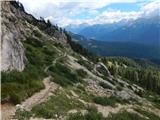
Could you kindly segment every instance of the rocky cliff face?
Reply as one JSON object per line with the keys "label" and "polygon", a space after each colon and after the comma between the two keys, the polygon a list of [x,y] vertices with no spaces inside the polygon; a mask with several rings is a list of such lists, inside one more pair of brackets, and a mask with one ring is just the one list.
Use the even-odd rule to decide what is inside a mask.
{"label": "rocky cliff face", "polygon": [[2,2],[2,24],[1,29],[2,27],[1,46],[1,57],[2,55],[1,64],[1,71],[10,71],[15,69],[19,71],[22,71],[25,67],[25,65],[27,61],[27,59],[25,55],[25,50],[23,46],[22,41],[25,41],[27,36],[29,36],[33,34],[35,29],[38,29],[44,33],[45,33],[50,37],[57,41],[61,42],[66,43],[66,36],[58,31],[56,27],[54,26],[50,26],[49,28],[45,21],[36,19],[31,15],[25,12],[24,8],[23,7],[20,3],[12,1],[13,2]]}
{"label": "rocky cliff face", "polygon": [[18,19],[15,15],[15,13],[17,14],[15,10],[12,6],[10,6],[8,2],[2,2],[2,28],[1,45],[1,58],[2,56],[1,63],[2,67],[1,70],[4,71],[11,70],[15,69],[21,71],[24,69],[25,65],[26,57],[25,58],[24,48],[21,42],[22,37],[21,32],[22,34],[22,31],[19,26],[20,26],[19,23],[20,23]]}

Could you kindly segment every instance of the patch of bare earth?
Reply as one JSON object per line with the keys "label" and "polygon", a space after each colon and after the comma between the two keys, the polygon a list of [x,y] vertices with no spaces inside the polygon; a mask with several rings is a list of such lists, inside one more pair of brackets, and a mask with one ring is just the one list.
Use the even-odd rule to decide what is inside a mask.
{"label": "patch of bare earth", "polygon": [[6,104],[2,104],[1,107],[1,113],[2,117],[1,115],[2,120],[11,120],[11,119],[15,113],[16,111],[16,107],[14,105],[7,103]]}

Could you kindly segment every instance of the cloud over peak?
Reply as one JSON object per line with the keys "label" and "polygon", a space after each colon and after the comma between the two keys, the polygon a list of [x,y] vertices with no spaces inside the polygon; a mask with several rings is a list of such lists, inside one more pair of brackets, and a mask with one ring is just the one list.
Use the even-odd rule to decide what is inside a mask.
{"label": "cloud over peak", "polygon": [[[157,0],[106,0],[75,0],[31,0],[33,1],[25,0],[20,0],[24,6],[27,12],[31,13],[32,14],[36,17],[40,17],[40,16],[45,18],[51,20],[52,23],[57,24],[64,27],[70,24],[78,25],[83,24],[91,24],[89,25],[96,24],[101,24],[117,22],[124,19],[128,20],[131,19],[136,19],[142,16],[147,16],[147,15],[156,11],[159,15],[159,10],[160,2]],[[133,9],[132,11],[124,11],[120,9],[116,9],[108,8],[107,6],[113,4],[113,5],[118,4],[131,4],[140,5],[138,11]]]}

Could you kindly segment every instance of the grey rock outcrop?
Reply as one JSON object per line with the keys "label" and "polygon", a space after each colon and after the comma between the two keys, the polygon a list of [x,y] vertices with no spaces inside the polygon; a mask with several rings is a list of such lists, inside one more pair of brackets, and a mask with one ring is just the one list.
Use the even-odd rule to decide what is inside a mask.
{"label": "grey rock outcrop", "polygon": [[112,77],[111,73],[110,72],[106,66],[101,62],[99,62],[99,63],[95,65],[95,71],[99,72],[101,74],[106,75],[110,77]]}
{"label": "grey rock outcrop", "polygon": [[8,71],[15,69],[19,71],[22,71],[24,69],[25,65],[26,58],[24,52],[24,48],[21,42],[22,37],[21,36],[21,32],[17,24],[19,23],[14,15],[15,14],[12,14],[10,6],[9,7],[8,2],[2,2],[2,16],[1,23],[2,21],[1,27],[2,31],[1,36],[1,71]]}

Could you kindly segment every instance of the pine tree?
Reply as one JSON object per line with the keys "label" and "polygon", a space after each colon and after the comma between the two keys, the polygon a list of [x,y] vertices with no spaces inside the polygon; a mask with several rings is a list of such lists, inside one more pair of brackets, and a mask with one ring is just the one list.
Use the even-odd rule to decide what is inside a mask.
{"label": "pine tree", "polygon": [[138,74],[135,70],[134,73],[133,78],[134,76],[133,80],[134,78],[134,81],[138,83],[139,79]]}
{"label": "pine tree", "polygon": [[47,26],[50,27],[52,26],[51,22],[49,21],[51,20],[47,20]]}

